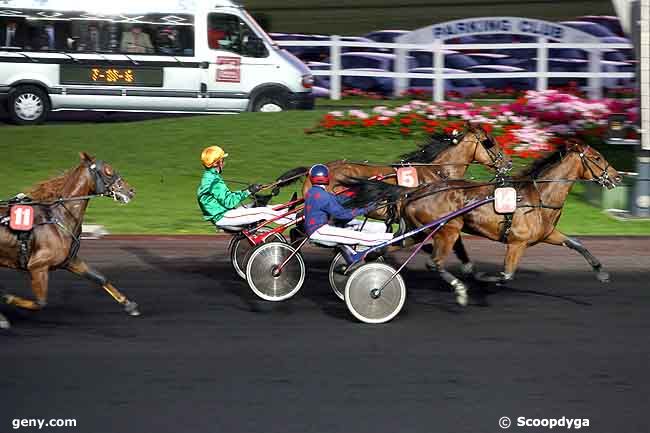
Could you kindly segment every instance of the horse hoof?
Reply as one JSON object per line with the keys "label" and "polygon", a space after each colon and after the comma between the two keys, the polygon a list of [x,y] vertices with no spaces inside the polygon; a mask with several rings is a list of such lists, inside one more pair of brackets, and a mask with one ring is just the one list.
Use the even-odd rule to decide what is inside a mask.
{"label": "horse hoof", "polygon": [[426,268],[430,271],[436,271],[437,269],[437,267],[433,261],[430,257],[428,257],[425,262],[425,264]]}
{"label": "horse hoof", "polygon": [[463,307],[466,307],[468,304],[468,298],[467,293],[460,293],[456,295],[456,300],[459,305]]}
{"label": "horse hoof", "polygon": [[138,305],[134,302],[128,301],[125,305],[124,307],[126,312],[131,316],[135,317],[140,316],[140,313],[138,309]]}
{"label": "horse hoof", "polygon": [[469,263],[461,265],[461,273],[465,276],[473,276],[475,272],[475,269],[473,263],[469,262]]}
{"label": "horse hoof", "polygon": [[610,275],[608,272],[604,271],[599,271],[597,274],[597,279],[602,283],[606,283],[610,282]]}
{"label": "horse hoof", "polygon": [[4,316],[0,314],[0,329],[5,330],[12,328],[10,323]]}

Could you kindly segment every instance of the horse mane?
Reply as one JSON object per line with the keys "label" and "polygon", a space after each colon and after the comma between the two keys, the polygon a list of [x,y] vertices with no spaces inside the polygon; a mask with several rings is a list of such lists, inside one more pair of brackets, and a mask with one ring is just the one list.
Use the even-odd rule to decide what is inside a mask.
{"label": "horse mane", "polygon": [[277,187],[283,187],[287,186],[296,182],[303,177],[307,175],[309,171],[309,167],[296,167],[284,173],[277,178],[276,181],[278,183]]}
{"label": "horse mane", "polygon": [[520,172],[513,177],[518,178],[536,178],[542,174],[546,169],[554,165],[562,160],[565,154],[565,149],[560,149],[552,153],[541,159],[536,160],[526,167]]}
{"label": "horse mane", "polygon": [[360,177],[347,177],[341,184],[350,190],[354,194],[341,205],[347,208],[358,208],[363,207],[383,201],[393,202],[400,198],[405,192],[408,189],[397,185],[388,184],[384,182]]}
{"label": "horse mane", "polygon": [[451,142],[448,135],[441,133],[436,133],[431,135],[426,143],[420,145],[418,149],[404,154],[400,156],[400,162],[415,163],[429,163],[435,159],[439,154],[450,146]]}
{"label": "horse mane", "polygon": [[74,169],[70,169],[58,176],[38,183],[31,187],[31,188],[25,193],[35,201],[44,200],[52,200],[60,197],[67,182]]}

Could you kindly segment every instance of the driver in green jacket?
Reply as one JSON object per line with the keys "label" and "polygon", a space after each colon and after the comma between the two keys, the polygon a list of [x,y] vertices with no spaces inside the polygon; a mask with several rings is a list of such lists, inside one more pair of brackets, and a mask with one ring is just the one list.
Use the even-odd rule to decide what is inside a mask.
{"label": "driver in green jacket", "polygon": [[[197,199],[205,221],[210,221],[218,227],[238,228],[265,220],[271,220],[281,215],[286,211],[275,211],[271,206],[261,207],[246,207],[241,204],[250,196],[260,191],[262,185],[256,184],[250,185],[247,189],[239,191],[231,191],[226,184],[221,176],[224,166],[225,159],[228,155],[220,146],[210,146],[203,150],[201,160],[205,168],[201,181],[197,190]],[[288,221],[284,218],[277,222],[283,224]]]}

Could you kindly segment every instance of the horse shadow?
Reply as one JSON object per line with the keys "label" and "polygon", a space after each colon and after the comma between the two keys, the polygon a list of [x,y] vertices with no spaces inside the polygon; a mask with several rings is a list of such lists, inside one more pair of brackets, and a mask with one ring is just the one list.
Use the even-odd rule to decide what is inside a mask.
{"label": "horse shadow", "polygon": [[[290,303],[277,303],[267,302],[256,297],[248,287],[247,283],[238,276],[231,266],[224,266],[221,254],[214,254],[207,259],[192,257],[177,257],[169,258],[158,255],[145,247],[135,246],[126,246],[119,249],[135,256],[147,265],[172,273],[197,276],[206,280],[220,282],[216,288],[222,289],[226,293],[239,299],[242,303],[232,305],[233,308],[243,311],[262,314],[274,311],[289,315],[292,311]],[[207,287],[202,284],[191,289],[196,294],[209,297],[216,297],[215,286]]]}

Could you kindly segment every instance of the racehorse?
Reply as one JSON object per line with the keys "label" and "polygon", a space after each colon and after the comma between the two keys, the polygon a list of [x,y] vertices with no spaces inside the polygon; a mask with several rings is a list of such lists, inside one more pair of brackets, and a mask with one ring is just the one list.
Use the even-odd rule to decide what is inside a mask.
{"label": "racehorse", "polygon": [[[510,170],[512,162],[505,154],[497,142],[480,126],[466,121],[463,132],[447,135],[441,134],[431,136],[430,140],[419,149],[401,156],[401,161],[391,165],[386,165],[352,162],[341,160],[330,162],[326,164],[330,170],[330,183],[328,191],[345,188],[345,182],[351,178],[370,178],[374,176],[385,176],[384,183],[397,184],[396,168],[412,165],[417,171],[419,183],[433,183],[448,179],[462,179],[471,163],[477,162],[502,175]],[[454,246],[454,251],[463,264],[463,273],[471,274],[474,269],[460,237]],[[385,207],[368,213],[369,218],[388,220],[400,214],[390,213]],[[299,167],[289,171],[277,179],[286,183],[286,179],[296,179],[300,174],[307,175],[309,168]],[[311,186],[308,176],[303,185],[303,196]]]}
{"label": "racehorse", "polygon": [[[34,222],[32,231],[20,233],[0,224],[0,266],[26,271],[30,274],[32,290],[36,300],[25,299],[14,295],[0,293],[0,302],[20,308],[34,311],[42,309],[47,303],[49,270],[65,269],[98,284],[123,306],[126,312],[133,316],[139,315],[138,306],[121,293],[101,274],[93,270],[77,255],[84,216],[90,198],[97,196],[111,197],[116,201],[126,204],[134,197],[135,192],[121,176],[107,162],[99,161],[85,153],[80,153],[81,164],[62,175],[39,184],[27,194],[30,198],[14,203],[33,207]],[[7,220],[11,202],[0,203],[0,221]],[[9,328],[9,322],[0,316],[0,326]]]}
{"label": "racehorse", "polygon": [[[397,168],[411,165],[417,170],[418,180],[422,183],[430,183],[446,179],[462,179],[471,163],[477,162],[493,170],[508,170],[511,166],[511,161],[505,156],[503,151],[493,138],[480,126],[466,122],[463,132],[449,135],[443,134],[432,135],[428,142],[415,151],[402,155],[399,162],[387,165],[341,160],[330,162],[326,164],[330,170],[330,179],[329,192],[345,187],[341,184],[351,177],[369,178],[377,176],[386,176],[384,181],[391,184],[397,184],[395,173]],[[297,167],[277,178],[281,181],[292,175],[302,174],[306,175],[309,167]],[[304,181],[302,191],[304,196],[312,185],[308,177]],[[383,219],[383,215],[373,214],[372,218]]]}
{"label": "racehorse", "polygon": [[[566,199],[574,183],[579,180],[593,181],[611,190],[623,179],[597,150],[577,142],[569,142],[565,148],[535,162],[512,180],[511,184],[517,191],[517,208],[511,216],[496,213],[493,206],[481,206],[446,223],[433,237],[433,251],[430,267],[455,289],[459,304],[467,304],[467,294],[465,285],[445,269],[445,261],[461,231],[505,243],[507,247],[504,262],[504,271],[497,275],[486,276],[486,280],[502,283],[513,279],[519,262],[527,247],[540,243],[565,246],[580,253],[592,267],[601,283],[609,281],[609,274],[603,270],[600,262],[577,240],[567,236],[556,229]],[[356,195],[345,206],[353,206],[386,200],[401,207],[401,213],[413,227],[418,227],[494,194],[495,185],[461,181],[455,181],[433,185],[425,189],[407,188],[355,177],[344,184],[355,189]]]}

